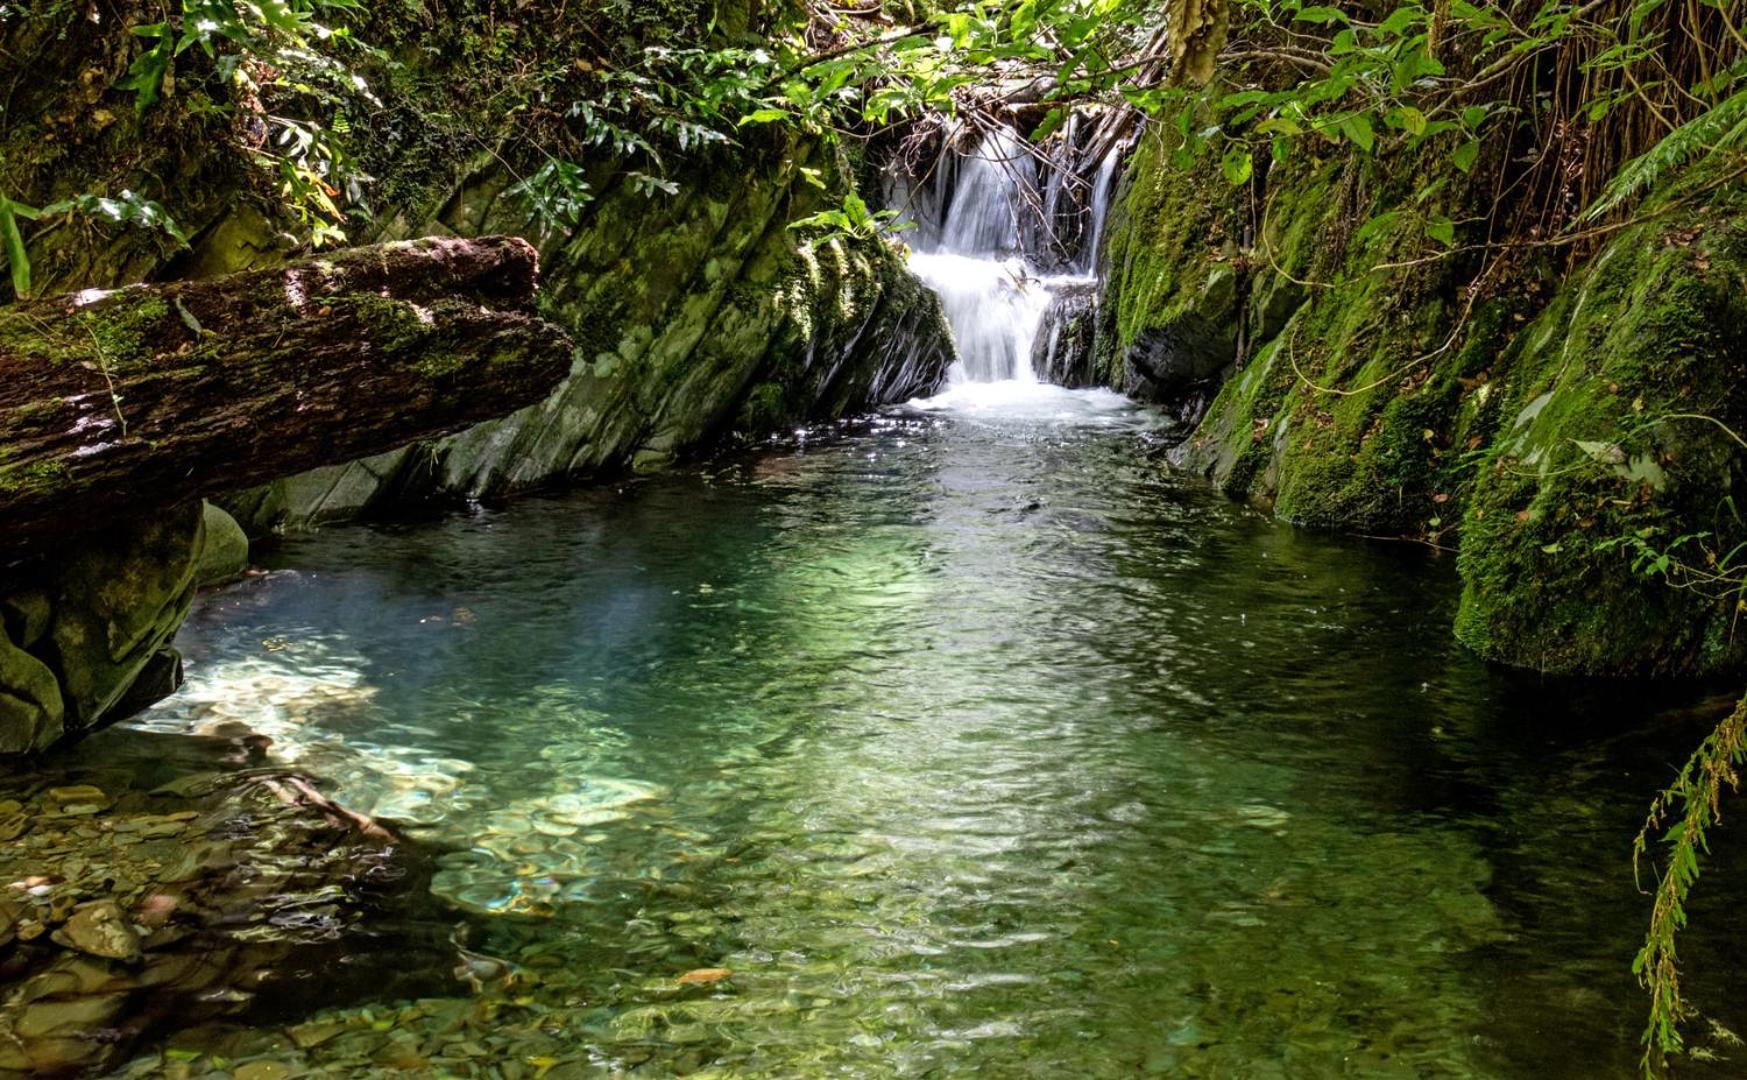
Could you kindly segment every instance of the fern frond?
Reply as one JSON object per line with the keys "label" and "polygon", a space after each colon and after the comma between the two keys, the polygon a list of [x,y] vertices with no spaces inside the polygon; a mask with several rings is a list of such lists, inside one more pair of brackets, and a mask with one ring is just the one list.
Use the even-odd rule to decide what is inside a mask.
{"label": "fern frond", "polygon": [[1699,157],[1707,157],[1747,142],[1747,90],[1741,90],[1692,120],[1671,131],[1646,152],[1622,165],[1600,195],[1582,216],[1586,220],[1593,220],[1605,215],[1627,201],[1653,187],[1671,173]]}

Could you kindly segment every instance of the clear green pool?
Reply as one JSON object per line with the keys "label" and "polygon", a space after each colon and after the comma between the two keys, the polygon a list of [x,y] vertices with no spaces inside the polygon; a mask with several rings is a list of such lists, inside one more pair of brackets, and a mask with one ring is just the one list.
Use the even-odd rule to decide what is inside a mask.
{"label": "clear green pool", "polygon": [[[1302,534],[1161,470],[1151,420],[1113,397],[1040,390],[1013,401],[893,414],[703,468],[435,520],[330,529],[262,553],[271,573],[206,597],[183,636],[191,686],[138,721],[152,730],[215,730],[234,720],[273,737],[275,755],[332,780],[337,798],[451,846],[433,890],[485,924],[471,946],[522,968],[515,994],[540,1017],[540,1067],[603,1075],[1119,1077],[1587,1077],[1631,1074],[1643,1007],[1627,966],[1647,908],[1632,887],[1628,848],[1642,805],[1706,724],[1706,709],[1673,712],[1656,687],[1573,688],[1490,671],[1449,641],[1453,569],[1421,549]],[[1696,914],[1691,986],[1702,998],[1731,974],[1698,949],[1741,928],[1719,903]],[[729,968],[724,980],[680,984],[680,974]]]}

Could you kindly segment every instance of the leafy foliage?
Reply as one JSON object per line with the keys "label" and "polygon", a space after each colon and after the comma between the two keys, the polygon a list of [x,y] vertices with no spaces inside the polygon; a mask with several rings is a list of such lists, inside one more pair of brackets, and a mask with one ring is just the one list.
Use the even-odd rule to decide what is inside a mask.
{"label": "leafy foliage", "polygon": [[889,209],[871,211],[861,196],[853,191],[845,195],[841,206],[824,210],[791,223],[789,229],[814,231],[816,241],[827,241],[839,237],[850,239],[871,239],[887,231],[895,231],[914,226],[912,222],[896,222],[899,212]]}
{"label": "leafy foliage", "polygon": [[[134,91],[138,108],[144,109],[157,102],[180,56],[196,45],[216,63],[219,76],[226,81],[238,74],[246,57],[282,54],[288,50],[309,50],[312,42],[346,34],[315,23],[316,14],[323,9],[357,11],[360,7],[358,0],[253,0],[239,5],[232,0],[182,0],[180,18],[130,27],[131,33],[155,43],[135,59],[117,88]],[[219,56],[221,44],[232,47]]]}
{"label": "leafy foliage", "polygon": [[[208,61],[218,82],[228,87],[238,106],[256,112],[252,155],[260,166],[277,177],[281,195],[316,247],[345,240],[340,197],[363,209],[363,184],[370,179],[358,170],[339,137],[348,125],[343,108],[346,97],[356,95],[374,103],[363,80],[330,53],[351,38],[349,30],[316,21],[324,13],[361,13],[360,0],[181,0],[179,14],[163,21],[130,27],[131,33],[153,43],[135,58],[117,88],[134,92],[137,109],[149,109],[163,97],[184,54],[197,47]],[[301,117],[267,110],[265,98],[300,104]]]}
{"label": "leafy foliage", "polygon": [[1739,768],[1747,757],[1747,700],[1743,700],[1704,741],[1682,768],[1672,784],[1653,801],[1645,825],[1633,843],[1634,868],[1641,869],[1650,848],[1652,834],[1659,829],[1666,860],[1653,892],[1655,898],[1648,935],[1633,963],[1633,970],[1651,995],[1651,1013],[1644,1035],[1646,1075],[1653,1072],[1652,1051],[1675,1052],[1684,1046],[1679,1024],[1691,1011],[1680,995],[1676,935],[1687,922],[1686,903],[1701,873],[1700,854],[1709,852],[1708,828],[1721,822],[1720,801],[1724,789],[1739,790]]}
{"label": "leafy foliage", "polygon": [[1647,151],[1624,165],[1584,215],[1588,220],[1603,217],[1626,202],[1647,192],[1676,170],[1692,161],[1713,156],[1747,144],[1747,88],[1736,92],[1700,115],[1669,132]]}

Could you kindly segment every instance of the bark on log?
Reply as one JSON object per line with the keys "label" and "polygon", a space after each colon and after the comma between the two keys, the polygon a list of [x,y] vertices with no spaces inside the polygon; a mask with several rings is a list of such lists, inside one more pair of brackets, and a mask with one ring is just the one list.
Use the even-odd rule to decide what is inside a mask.
{"label": "bark on log", "polygon": [[56,535],[97,526],[129,509],[240,488],[320,465],[341,462],[449,432],[541,400],[569,372],[572,346],[561,330],[533,315],[536,253],[520,239],[496,237],[476,240],[430,239],[368,247],[211,280],[142,286],[23,302],[0,310],[0,555],[10,555]]}

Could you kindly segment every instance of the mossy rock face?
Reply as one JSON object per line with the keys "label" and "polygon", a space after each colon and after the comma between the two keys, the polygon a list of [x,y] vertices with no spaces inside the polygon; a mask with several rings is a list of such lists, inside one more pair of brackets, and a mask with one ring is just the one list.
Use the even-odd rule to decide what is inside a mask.
{"label": "mossy rock face", "polygon": [[1747,197],[1733,186],[1710,196],[1698,210],[1679,210],[1620,232],[1558,295],[1501,360],[1505,420],[1487,451],[1465,516],[1460,565],[1465,588],[1455,630],[1459,638],[1484,656],[1521,666],[1595,674],[1708,674],[1738,667],[1743,658],[1735,596],[1726,582],[1704,582],[1678,569],[1655,573],[1655,557],[1664,551],[1706,575],[1719,569],[1709,561],[1747,540],[1734,489],[1747,457],[1728,430],[1747,431],[1747,369],[1739,362],[1747,343]]}
{"label": "mossy rock face", "polygon": [[1451,299],[1458,268],[1437,259],[1406,270],[1375,272],[1377,264],[1414,261],[1426,254],[1425,221],[1440,208],[1415,200],[1424,178],[1411,169],[1386,174],[1372,163],[1310,160],[1270,168],[1254,246],[1231,260],[1234,302],[1194,306],[1183,311],[1220,311],[1228,340],[1242,343],[1241,354],[1174,460],[1233,494],[1269,502],[1281,517],[1304,526],[1364,532],[1436,532],[1462,496],[1465,445],[1478,412],[1468,400],[1492,354],[1508,339],[1502,306],[1487,301],[1466,314],[1460,342],[1450,334],[1459,309]]}
{"label": "mossy rock face", "polygon": [[[913,396],[938,386],[953,359],[949,333],[936,297],[907,271],[899,254],[877,238],[813,244],[789,225],[841,197],[849,181],[847,164],[836,151],[802,140],[716,162],[714,181],[702,171],[682,178],[678,195],[652,198],[624,183],[604,189],[583,226],[567,237],[543,237],[541,313],[572,330],[578,351],[570,378],[544,402],[431,444],[278,482],[268,489],[226,498],[225,504],[253,535],[275,527],[297,528],[350,516],[387,500],[424,495],[495,495],[564,478],[656,468],[727,437],[755,438],[800,423]],[[503,195],[511,180],[491,159],[442,202],[441,217],[410,231],[507,232],[528,228],[527,207]],[[814,169],[827,185],[821,190],[800,171]]]}
{"label": "mossy rock face", "polygon": [[27,579],[0,584],[0,755],[34,752],[139,709],[175,687],[180,664],[170,643],[192,600],[204,532],[201,504],[195,503],[142,518],[123,521],[79,538],[49,565],[32,570]]}
{"label": "mossy rock face", "polygon": [[1237,250],[1233,237],[1235,200],[1216,168],[1181,168],[1172,161],[1172,138],[1159,128],[1147,128],[1139,138],[1111,207],[1105,250],[1108,270],[1101,324],[1095,350],[1104,381],[1133,395],[1151,401],[1172,401],[1194,387],[1212,384],[1236,356],[1240,277],[1232,262]]}
{"label": "mossy rock face", "polygon": [[[1472,219],[1485,193],[1439,158],[1296,160],[1262,172],[1254,244],[1234,249],[1239,203],[1209,162],[1173,162],[1167,136],[1144,136],[1132,158],[1111,222],[1109,286],[1099,332],[1101,373],[1112,386],[1148,390],[1146,349],[1207,354],[1233,343],[1233,362],[1213,379],[1218,391],[1206,408],[1192,384],[1167,385],[1166,401],[1198,423],[1172,459],[1235,496],[1262,501],[1291,523],[1343,532],[1421,537],[1460,548],[1463,596],[1455,634],[1484,657],[1546,671],[1598,674],[1702,674],[1734,669],[1746,658],[1731,634],[1738,616],[1726,582],[1697,580],[1747,536],[1735,512],[1733,481],[1747,462],[1729,430],[1747,430],[1747,371],[1737,361],[1747,343],[1747,199],[1738,183],[1706,189],[1703,174],[1684,181],[1696,210],[1649,203],[1657,217],[1621,232],[1573,273],[1542,252],[1518,255],[1469,302],[1465,289],[1481,266],[1428,240],[1431,218]],[[1701,572],[1654,574],[1658,555],[1669,551]]]}

